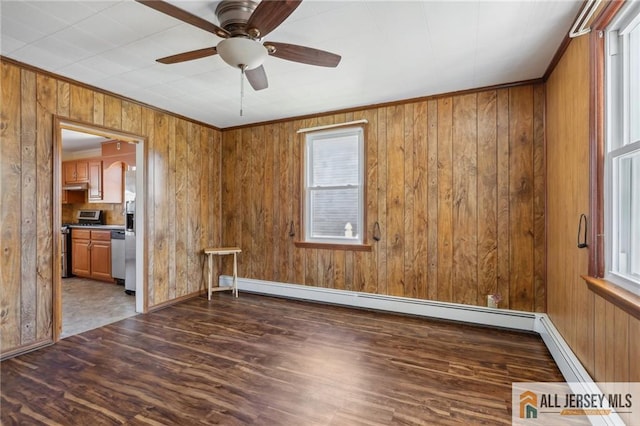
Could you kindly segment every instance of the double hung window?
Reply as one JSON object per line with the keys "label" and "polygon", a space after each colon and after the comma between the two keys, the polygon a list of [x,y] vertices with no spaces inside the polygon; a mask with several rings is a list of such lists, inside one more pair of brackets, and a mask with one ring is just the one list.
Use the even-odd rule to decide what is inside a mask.
{"label": "double hung window", "polygon": [[640,295],[640,2],[630,2],[628,6],[620,12],[607,30],[606,49],[606,133],[605,156],[605,236],[605,257],[606,277],[622,287]]}
{"label": "double hung window", "polygon": [[349,127],[308,133],[305,137],[304,180],[304,241],[312,243],[363,245],[364,203],[364,139],[362,127]]}

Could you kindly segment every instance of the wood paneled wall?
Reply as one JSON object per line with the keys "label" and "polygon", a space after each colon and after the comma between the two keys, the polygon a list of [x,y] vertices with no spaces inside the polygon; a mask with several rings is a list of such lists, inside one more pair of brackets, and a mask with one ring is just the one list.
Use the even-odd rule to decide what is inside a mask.
{"label": "wood paneled wall", "polygon": [[[498,292],[504,297],[501,307],[530,311],[545,311],[545,215],[544,85],[525,85],[506,89],[491,90],[299,120],[222,131],[222,238],[225,245],[239,245],[243,250],[239,266],[241,277],[486,306],[487,294]],[[373,249],[368,252],[295,247],[289,228],[300,231],[301,155],[302,136],[295,133],[300,128],[350,121],[366,118],[367,193],[366,230]],[[381,225],[382,239],[376,243],[371,237],[376,220]]]}
{"label": "wood paneled wall", "polygon": [[640,321],[602,298],[589,291],[584,280],[579,276],[588,274],[588,249],[577,249],[576,236],[580,214],[589,212],[589,107],[590,81],[589,36],[583,36],[573,40],[547,82],[547,178],[548,184],[547,225],[548,229],[547,262],[548,312],[552,320],[572,349],[595,380],[602,382],[625,381],[640,382]]}
{"label": "wood paneled wall", "polygon": [[53,182],[53,119],[54,115],[131,133],[146,138],[146,283],[148,291],[145,305],[151,308],[179,297],[194,294],[204,287],[202,247],[220,244],[220,168],[221,156],[220,131],[189,122],[180,118],[27,69],[3,60],[1,64],[1,79],[0,162],[2,203],[0,207],[1,286],[0,291],[0,343],[2,355],[48,342],[52,340],[52,290],[54,279],[53,239],[54,233],[53,210],[59,201],[54,199]]}

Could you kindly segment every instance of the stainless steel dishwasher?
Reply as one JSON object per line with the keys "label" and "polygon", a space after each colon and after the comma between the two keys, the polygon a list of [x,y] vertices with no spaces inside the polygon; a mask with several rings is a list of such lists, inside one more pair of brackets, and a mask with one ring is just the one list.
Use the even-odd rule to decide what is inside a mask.
{"label": "stainless steel dishwasher", "polygon": [[118,284],[124,284],[125,278],[125,230],[113,230],[111,233],[111,260],[112,258],[111,273],[112,277],[116,280]]}

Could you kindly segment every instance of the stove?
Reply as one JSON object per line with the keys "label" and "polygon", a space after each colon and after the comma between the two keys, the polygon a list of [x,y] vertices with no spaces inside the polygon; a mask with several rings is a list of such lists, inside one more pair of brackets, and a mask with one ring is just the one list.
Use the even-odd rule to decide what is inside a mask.
{"label": "stove", "polygon": [[102,210],[79,210],[76,215],[76,219],[78,219],[78,223],[73,225],[80,226],[105,225],[105,216]]}

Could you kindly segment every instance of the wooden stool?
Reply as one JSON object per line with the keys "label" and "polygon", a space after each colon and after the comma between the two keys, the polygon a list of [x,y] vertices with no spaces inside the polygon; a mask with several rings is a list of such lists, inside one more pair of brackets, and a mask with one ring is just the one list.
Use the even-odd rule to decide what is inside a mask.
{"label": "wooden stool", "polygon": [[[210,300],[212,292],[230,290],[232,290],[235,296],[238,297],[237,280],[237,254],[241,252],[241,249],[237,247],[223,247],[219,248],[207,248],[203,250],[208,259],[208,300]],[[212,289],[213,261],[213,255],[223,256],[233,254],[233,281],[231,286],[219,286]]]}

